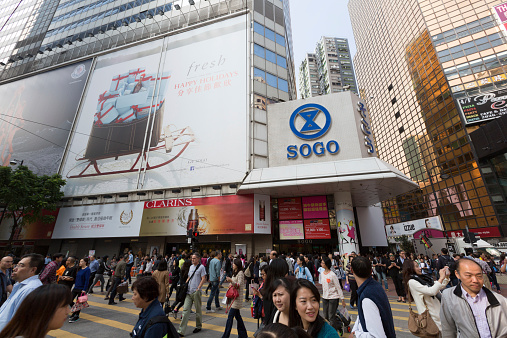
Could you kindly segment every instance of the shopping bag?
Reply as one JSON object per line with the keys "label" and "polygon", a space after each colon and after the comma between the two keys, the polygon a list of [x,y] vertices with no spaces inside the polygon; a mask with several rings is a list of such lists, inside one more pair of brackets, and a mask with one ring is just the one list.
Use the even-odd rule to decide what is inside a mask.
{"label": "shopping bag", "polygon": [[347,282],[344,286],[344,290],[348,292],[350,292],[350,284],[348,283]]}
{"label": "shopping bag", "polygon": [[86,300],[85,302],[82,303],[76,302],[72,308],[71,309],[71,313],[76,313],[74,312],[80,311],[85,308],[89,307],[89,305]]}
{"label": "shopping bag", "polygon": [[227,304],[227,296],[224,296],[224,297],[221,303],[225,305]]}
{"label": "shopping bag", "polygon": [[119,294],[123,294],[128,293],[128,282],[126,281],[121,283],[117,286],[117,293]]}
{"label": "shopping bag", "polygon": [[350,325],[351,321],[351,319],[350,314],[349,314],[347,309],[341,305],[338,308],[336,315],[337,315],[344,325],[345,326],[346,326]]}
{"label": "shopping bag", "polygon": [[79,303],[83,303],[87,301],[88,299],[88,295],[83,291],[82,291],[80,296],[77,298],[77,302]]}

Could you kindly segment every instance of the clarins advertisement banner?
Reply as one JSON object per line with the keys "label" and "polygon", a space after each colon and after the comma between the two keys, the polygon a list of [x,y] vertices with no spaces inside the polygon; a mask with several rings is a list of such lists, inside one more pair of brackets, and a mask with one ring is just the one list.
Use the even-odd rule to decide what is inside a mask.
{"label": "clarins advertisement banner", "polygon": [[142,218],[144,202],[134,202],[132,203],[127,203],[95,205],[75,207],[61,208],[54,229],[52,239],[77,238],[123,237],[138,237]]}
{"label": "clarins advertisement banner", "polygon": [[304,234],[304,226],[302,220],[293,220],[291,221],[280,221],[279,224],[280,240],[292,240],[305,239]]}
{"label": "clarins advertisement banner", "polygon": [[90,68],[91,61],[86,61],[71,65],[13,82],[0,86],[0,165],[8,166],[10,161],[15,160],[19,163],[23,160],[23,165],[28,166],[36,175],[51,175],[57,173],[79,104]]}
{"label": "clarins advertisement banner", "polygon": [[413,235],[417,231],[423,229],[430,228],[432,229],[443,230],[443,228],[439,217],[430,217],[428,218],[420,219],[399,223],[388,225],[385,226],[387,237],[396,237],[404,235]]}
{"label": "clarins advertisement banner", "polygon": [[248,49],[246,17],[242,16],[199,28],[99,57],[89,83],[63,172],[68,184],[64,187],[66,196],[132,191],[140,188],[149,189],[207,185],[242,181],[248,166],[247,146],[248,134]]}
{"label": "clarins advertisement banner", "polygon": [[254,233],[254,195],[230,195],[224,196],[197,198],[188,198],[165,200],[150,201],[144,203],[144,211],[139,236],[145,236],[186,235],[188,230],[197,231],[202,235],[225,234],[237,234]]}

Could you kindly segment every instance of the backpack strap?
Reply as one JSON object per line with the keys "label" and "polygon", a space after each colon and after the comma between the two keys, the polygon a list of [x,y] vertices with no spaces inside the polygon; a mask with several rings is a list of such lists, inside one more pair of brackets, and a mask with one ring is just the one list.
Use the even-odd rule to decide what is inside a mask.
{"label": "backpack strap", "polygon": [[160,324],[161,323],[166,325],[166,331],[167,335],[166,336],[170,338],[175,337],[179,337],[179,336],[171,321],[165,316],[155,316],[150,319],[143,329],[143,330],[140,335],[141,338],[144,338],[146,333],[150,327],[156,324]]}

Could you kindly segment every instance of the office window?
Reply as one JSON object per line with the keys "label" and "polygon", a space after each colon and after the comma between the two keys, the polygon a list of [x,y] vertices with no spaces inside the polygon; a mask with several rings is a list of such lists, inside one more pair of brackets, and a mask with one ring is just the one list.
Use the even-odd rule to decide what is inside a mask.
{"label": "office window", "polygon": [[267,84],[273,87],[277,88],[277,77],[269,73],[266,73],[266,80]]}
{"label": "office window", "polygon": [[254,79],[261,82],[266,83],[266,73],[264,71],[257,68],[254,68]]}
{"label": "office window", "polygon": [[254,22],[254,32],[255,32],[263,36],[264,36],[264,26],[263,26],[260,24],[256,22]]}
{"label": "office window", "polygon": [[255,44],[254,45],[254,54],[264,59],[265,57],[265,50],[262,46]]}
{"label": "office window", "polygon": [[283,91],[288,93],[288,82],[285,80],[278,78],[278,88]]}
{"label": "office window", "polygon": [[266,60],[271,62],[275,64],[277,63],[277,55],[271,51],[266,49]]}
{"label": "office window", "polygon": [[273,42],[277,42],[276,41],[275,33],[269,29],[267,28],[265,28],[265,37],[273,41]]}
{"label": "office window", "polygon": [[286,69],[287,68],[286,59],[283,57],[279,55],[277,55],[277,63],[276,61],[277,65],[278,65]]}
{"label": "office window", "polygon": [[286,46],[285,39],[282,35],[278,34],[276,34],[276,43],[277,43],[284,47]]}

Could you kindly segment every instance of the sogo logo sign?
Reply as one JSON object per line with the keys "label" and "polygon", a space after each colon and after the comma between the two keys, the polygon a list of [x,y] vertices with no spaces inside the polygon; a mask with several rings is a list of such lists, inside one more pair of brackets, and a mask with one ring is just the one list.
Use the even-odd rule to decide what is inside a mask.
{"label": "sogo logo sign", "polygon": [[[324,136],[328,131],[331,125],[331,115],[325,107],[317,104],[307,104],[301,106],[294,111],[290,117],[289,124],[292,132],[299,138],[303,140],[313,140]],[[339,147],[338,142],[334,140],[330,140],[324,147],[324,142],[316,142],[312,145],[307,143],[302,144],[298,149],[297,145],[289,145],[287,148],[287,159],[294,159],[298,157],[298,151],[300,155],[306,158],[311,156],[313,152],[316,156],[321,156],[325,155],[326,151],[333,155],[339,152]],[[322,128],[316,121],[322,114],[325,118],[325,122]],[[301,118],[304,119],[305,123],[299,130],[296,126],[296,121]]]}

